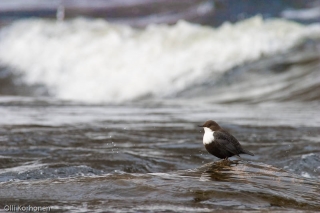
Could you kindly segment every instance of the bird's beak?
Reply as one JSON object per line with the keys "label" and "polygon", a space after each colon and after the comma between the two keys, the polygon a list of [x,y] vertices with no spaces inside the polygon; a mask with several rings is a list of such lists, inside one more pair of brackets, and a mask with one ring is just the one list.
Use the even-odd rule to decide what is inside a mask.
{"label": "bird's beak", "polygon": [[198,125],[198,127],[203,127],[203,125]]}

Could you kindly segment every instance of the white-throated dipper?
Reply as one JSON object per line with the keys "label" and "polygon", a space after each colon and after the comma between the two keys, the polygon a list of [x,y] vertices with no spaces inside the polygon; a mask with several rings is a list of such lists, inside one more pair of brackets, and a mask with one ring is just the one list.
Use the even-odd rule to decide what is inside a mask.
{"label": "white-throated dipper", "polygon": [[229,160],[227,159],[235,155],[240,157],[239,154],[242,154],[255,155],[250,152],[242,148],[240,144],[236,138],[227,131],[221,128],[215,121],[209,120],[202,125],[199,125],[199,127],[203,127],[204,129],[203,143],[207,151],[211,154],[221,159]]}

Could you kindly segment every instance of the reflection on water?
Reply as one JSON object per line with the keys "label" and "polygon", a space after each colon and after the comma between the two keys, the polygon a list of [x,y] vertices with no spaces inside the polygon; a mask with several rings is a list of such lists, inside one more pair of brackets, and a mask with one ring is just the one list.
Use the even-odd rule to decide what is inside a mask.
{"label": "reflection on water", "polygon": [[[270,207],[275,206],[275,207],[280,206],[290,208],[297,208],[316,209],[320,207],[318,195],[320,192],[320,186],[318,181],[303,178],[272,166],[261,163],[234,161],[221,161],[219,162],[207,164],[193,171],[192,177],[196,177],[201,174],[199,181],[209,182],[208,185],[201,190],[197,190],[194,200],[201,202],[205,201],[214,203],[217,205],[224,205],[218,202],[217,202],[215,197],[218,190],[222,198],[229,201],[227,206],[245,206],[254,208],[258,208],[266,205]],[[214,186],[214,190],[207,189]]]}

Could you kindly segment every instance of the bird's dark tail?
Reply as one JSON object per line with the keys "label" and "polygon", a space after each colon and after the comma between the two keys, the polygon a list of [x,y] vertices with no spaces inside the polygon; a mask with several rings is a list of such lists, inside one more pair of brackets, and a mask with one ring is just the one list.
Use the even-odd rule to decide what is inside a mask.
{"label": "bird's dark tail", "polygon": [[242,151],[243,154],[247,154],[253,156],[254,156],[254,154],[244,149]]}

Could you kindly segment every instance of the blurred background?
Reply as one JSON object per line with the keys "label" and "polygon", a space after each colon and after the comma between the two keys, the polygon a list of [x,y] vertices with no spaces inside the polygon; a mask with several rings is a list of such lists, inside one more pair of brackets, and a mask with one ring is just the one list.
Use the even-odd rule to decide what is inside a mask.
{"label": "blurred background", "polygon": [[[295,76],[294,72],[283,74],[284,70],[319,59],[319,25],[315,24],[320,21],[320,0],[289,1],[285,0],[257,1],[245,0],[241,1],[229,0],[208,1],[204,0],[154,1],[144,0],[126,0],[120,1],[104,0],[2,0],[0,6],[0,95],[36,96],[49,96],[64,100],[73,100],[94,103],[121,103],[127,101],[155,98],[189,98],[205,96],[213,101],[227,102],[242,99],[250,101],[262,101],[268,99],[319,99],[319,93],[314,94],[314,89],[319,87],[319,82],[306,82],[308,77]],[[276,80],[271,77],[280,72],[284,78]],[[213,88],[219,91],[214,98],[211,94]],[[292,88],[294,80],[301,82]],[[261,78],[265,75],[270,77],[269,81]],[[291,48],[291,54],[284,53]]]}
{"label": "blurred background", "polygon": [[295,20],[305,23],[311,23],[319,20],[319,2],[316,0],[308,0],[304,1],[300,0],[295,1],[283,0],[275,0],[258,2],[251,0],[243,0],[239,1],[231,0],[182,0],[178,1],[158,0],[154,1],[146,0],[122,0],[120,1],[112,0],[19,0],[3,0],[1,3],[1,19],[2,23],[14,20],[33,17],[57,19],[68,19],[80,16],[90,18],[102,18],[108,21],[143,27],[156,23],[166,23],[173,24],[182,19],[190,22],[203,24],[216,27],[227,21],[234,22],[260,14],[265,18],[278,17]]}

